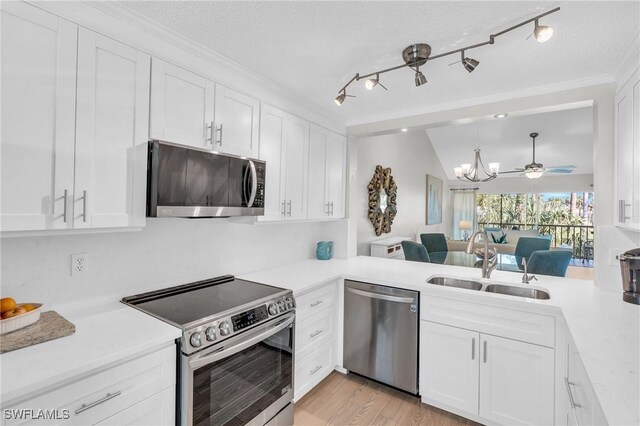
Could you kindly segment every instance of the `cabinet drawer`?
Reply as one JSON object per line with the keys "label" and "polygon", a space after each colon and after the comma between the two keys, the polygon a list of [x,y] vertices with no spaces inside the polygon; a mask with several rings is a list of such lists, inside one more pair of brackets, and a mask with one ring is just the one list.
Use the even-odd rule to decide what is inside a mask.
{"label": "cabinet drawer", "polygon": [[549,347],[555,347],[555,318],[550,316],[502,308],[463,301],[431,296],[423,296],[421,300],[421,319],[458,327]]}
{"label": "cabinet drawer", "polygon": [[296,354],[299,354],[318,342],[329,336],[331,336],[333,331],[333,320],[334,318],[332,309],[325,309],[325,310],[317,313],[298,323],[296,327]]}
{"label": "cabinet drawer", "polygon": [[[6,425],[31,424],[62,424],[75,425],[94,424],[108,418],[121,411],[162,391],[163,385],[163,359],[170,359],[168,351],[174,353],[173,359],[175,360],[175,349],[171,347],[161,351],[155,352],[113,367],[23,402],[3,409],[16,410],[33,410],[34,415],[40,410],[57,410],[58,419],[47,420],[27,418],[19,418],[7,419]],[[165,375],[171,373],[164,369]]]}
{"label": "cabinet drawer", "polygon": [[333,369],[333,346],[331,341],[317,348],[310,354],[298,362],[296,361],[294,383],[294,397],[296,401],[316,385],[330,373]]}
{"label": "cabinet drawer", "polygon": [[329,284],[305,294],[296,297],[296,312],[298,320],[302,321],[314,314],[331,306],[334,304],[336,295],[336,283],[333,282]]}

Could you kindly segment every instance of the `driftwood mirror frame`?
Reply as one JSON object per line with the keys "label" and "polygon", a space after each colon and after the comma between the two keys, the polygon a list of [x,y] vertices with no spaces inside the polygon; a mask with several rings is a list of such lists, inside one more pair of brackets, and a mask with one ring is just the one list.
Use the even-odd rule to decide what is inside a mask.
{"label": "driftwood mirror frame", "polygon": [[[397,192],[397,187],[393,178],[391,168],[387,168],[377,165],[373,175],[368,185],[368,217],[374,228],[375,236],[379,236],[383,233],[390,233],[392,224],[397,212],[396,200]],[[382,203],[380,202],[386,200],[386,206]]]}

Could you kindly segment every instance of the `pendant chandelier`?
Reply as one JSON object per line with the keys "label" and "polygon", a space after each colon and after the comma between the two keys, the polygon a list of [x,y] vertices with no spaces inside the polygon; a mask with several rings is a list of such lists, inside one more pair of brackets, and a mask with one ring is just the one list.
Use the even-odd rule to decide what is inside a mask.
{"label": "pendant chandelier", "polygon": [[497,177],[499,171],[500,163],[494,162],[488,164],[489,171],[487,171],[482,161],[480,154],[480,148],[476,146],[475,151],[474,164],[462,164],[458,167],[454,168],[456,178],[462,181],[475,183],[491,181]]}
{"label": "pendant chandelier", "polygon": [[415,83],[416,87],[424,85],[427,81],[426,77],[420,69],[429,61],[443,57],[459,53],[461,59],[455,63],[460,62],[469,73],[473,72],[479,64],[478,60],[466,56],[464,52],[487,45],[493,45],[495,42],[495,38],[530,23],[534,23],[534,30],[532,34],[537,41],[542,43],[550,39],[553,34],[553,30],[551,27],[539,24],[539,19],[543,17],[558,11],[561,8],[557,7],[553,9],[538,15],[494,34],[489,35],[489,40],[436,55],[431,56],[431,45],[424,43],[418,43],[410,45],[403,50],[402,56],[405,63],[400,65],[367,74],[362,76],[358,73],[341,88],[334,100],[337,105],[342,105],[347,97],[356,97],[347,93],[347,89],[354,81],[358,81],[362,79],[367,79],[365,86],[368,90],[372,90],[377,86],[388,89],[379,82],[381,74],[407,67],[412,69],[415,73]]}

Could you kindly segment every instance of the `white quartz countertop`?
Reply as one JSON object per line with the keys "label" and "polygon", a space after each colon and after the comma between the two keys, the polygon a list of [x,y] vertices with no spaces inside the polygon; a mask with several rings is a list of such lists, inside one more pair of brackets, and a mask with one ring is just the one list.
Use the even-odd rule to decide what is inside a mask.
{"label": "white quartz countertop", "polygon": [[181,330],[137,310],[117,302],[81,311],[66,312],[62,310],[56,310],[76,326],[76,332],[69,336],[39,344],[0,355],[0,400],[4,408],[36,393],[44,392],[74,380],[93,370],[122,362],[128,359],[172,344],[175,339],[181,336]]}
{"label": "white quartz countertop", "polygon": [[[426,279],[434,275],[446,275],[478,279],[481,275],[480,269],[360,256],[347,260],[335,259],[327,261],[309,260],[241,276],[241,278],[292,289],[295,296],[335,279],[344,278],[422,291],[422,294],[447,295],[522,310],[530,310],[564,317],[571,335],[586,369],[604,413],[610,425],[640,425],[640,307],[623,302],[621,294],[600,290],[590,281],[553,277],[539,276],[532,286],[546,289],[551,295],[550,300],[536,300],[425,284]],[[516,284],[520,284],[521,274],[503,271],[494,271],[490,280]]]}

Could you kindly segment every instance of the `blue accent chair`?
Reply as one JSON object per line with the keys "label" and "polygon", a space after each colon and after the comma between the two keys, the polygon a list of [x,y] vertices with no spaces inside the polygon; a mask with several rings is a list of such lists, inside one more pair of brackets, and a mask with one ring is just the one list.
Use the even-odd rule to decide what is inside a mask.
{"label": "blue accent chair", "polygon": [[441,233],[426,233],[420,235],[421,240],[422,244],[426,249],[430,257],[432,263],[437,263],[442,264],[445,262],[448,252],[448,248],[446,240],[445,235]]}
{"label": "blue accent chair", "polygon": [[430,258],[425,247],[422,244],[407,240],[400,242],[403,248],[405,259],[409,261],[425,262],[430,263]]}
{"label": "blue accent chair", "polygon": [[544,238],[520,237],[516,245],[515,251],[515,255],[518,268],[521,270],[523,269],[522,263],[522,259],[525,258],[528,262],[531,255],[534,251],[545,250],[550,250],[551,240]]}
{"label": "blue accent chair", "polygon": [[539,251],[534,251],[531,255],[528,261],[527,266],[528,273],[553,276],[564,277],[565,275],[572,257],[572,251],[568,250],[543,250]]}

